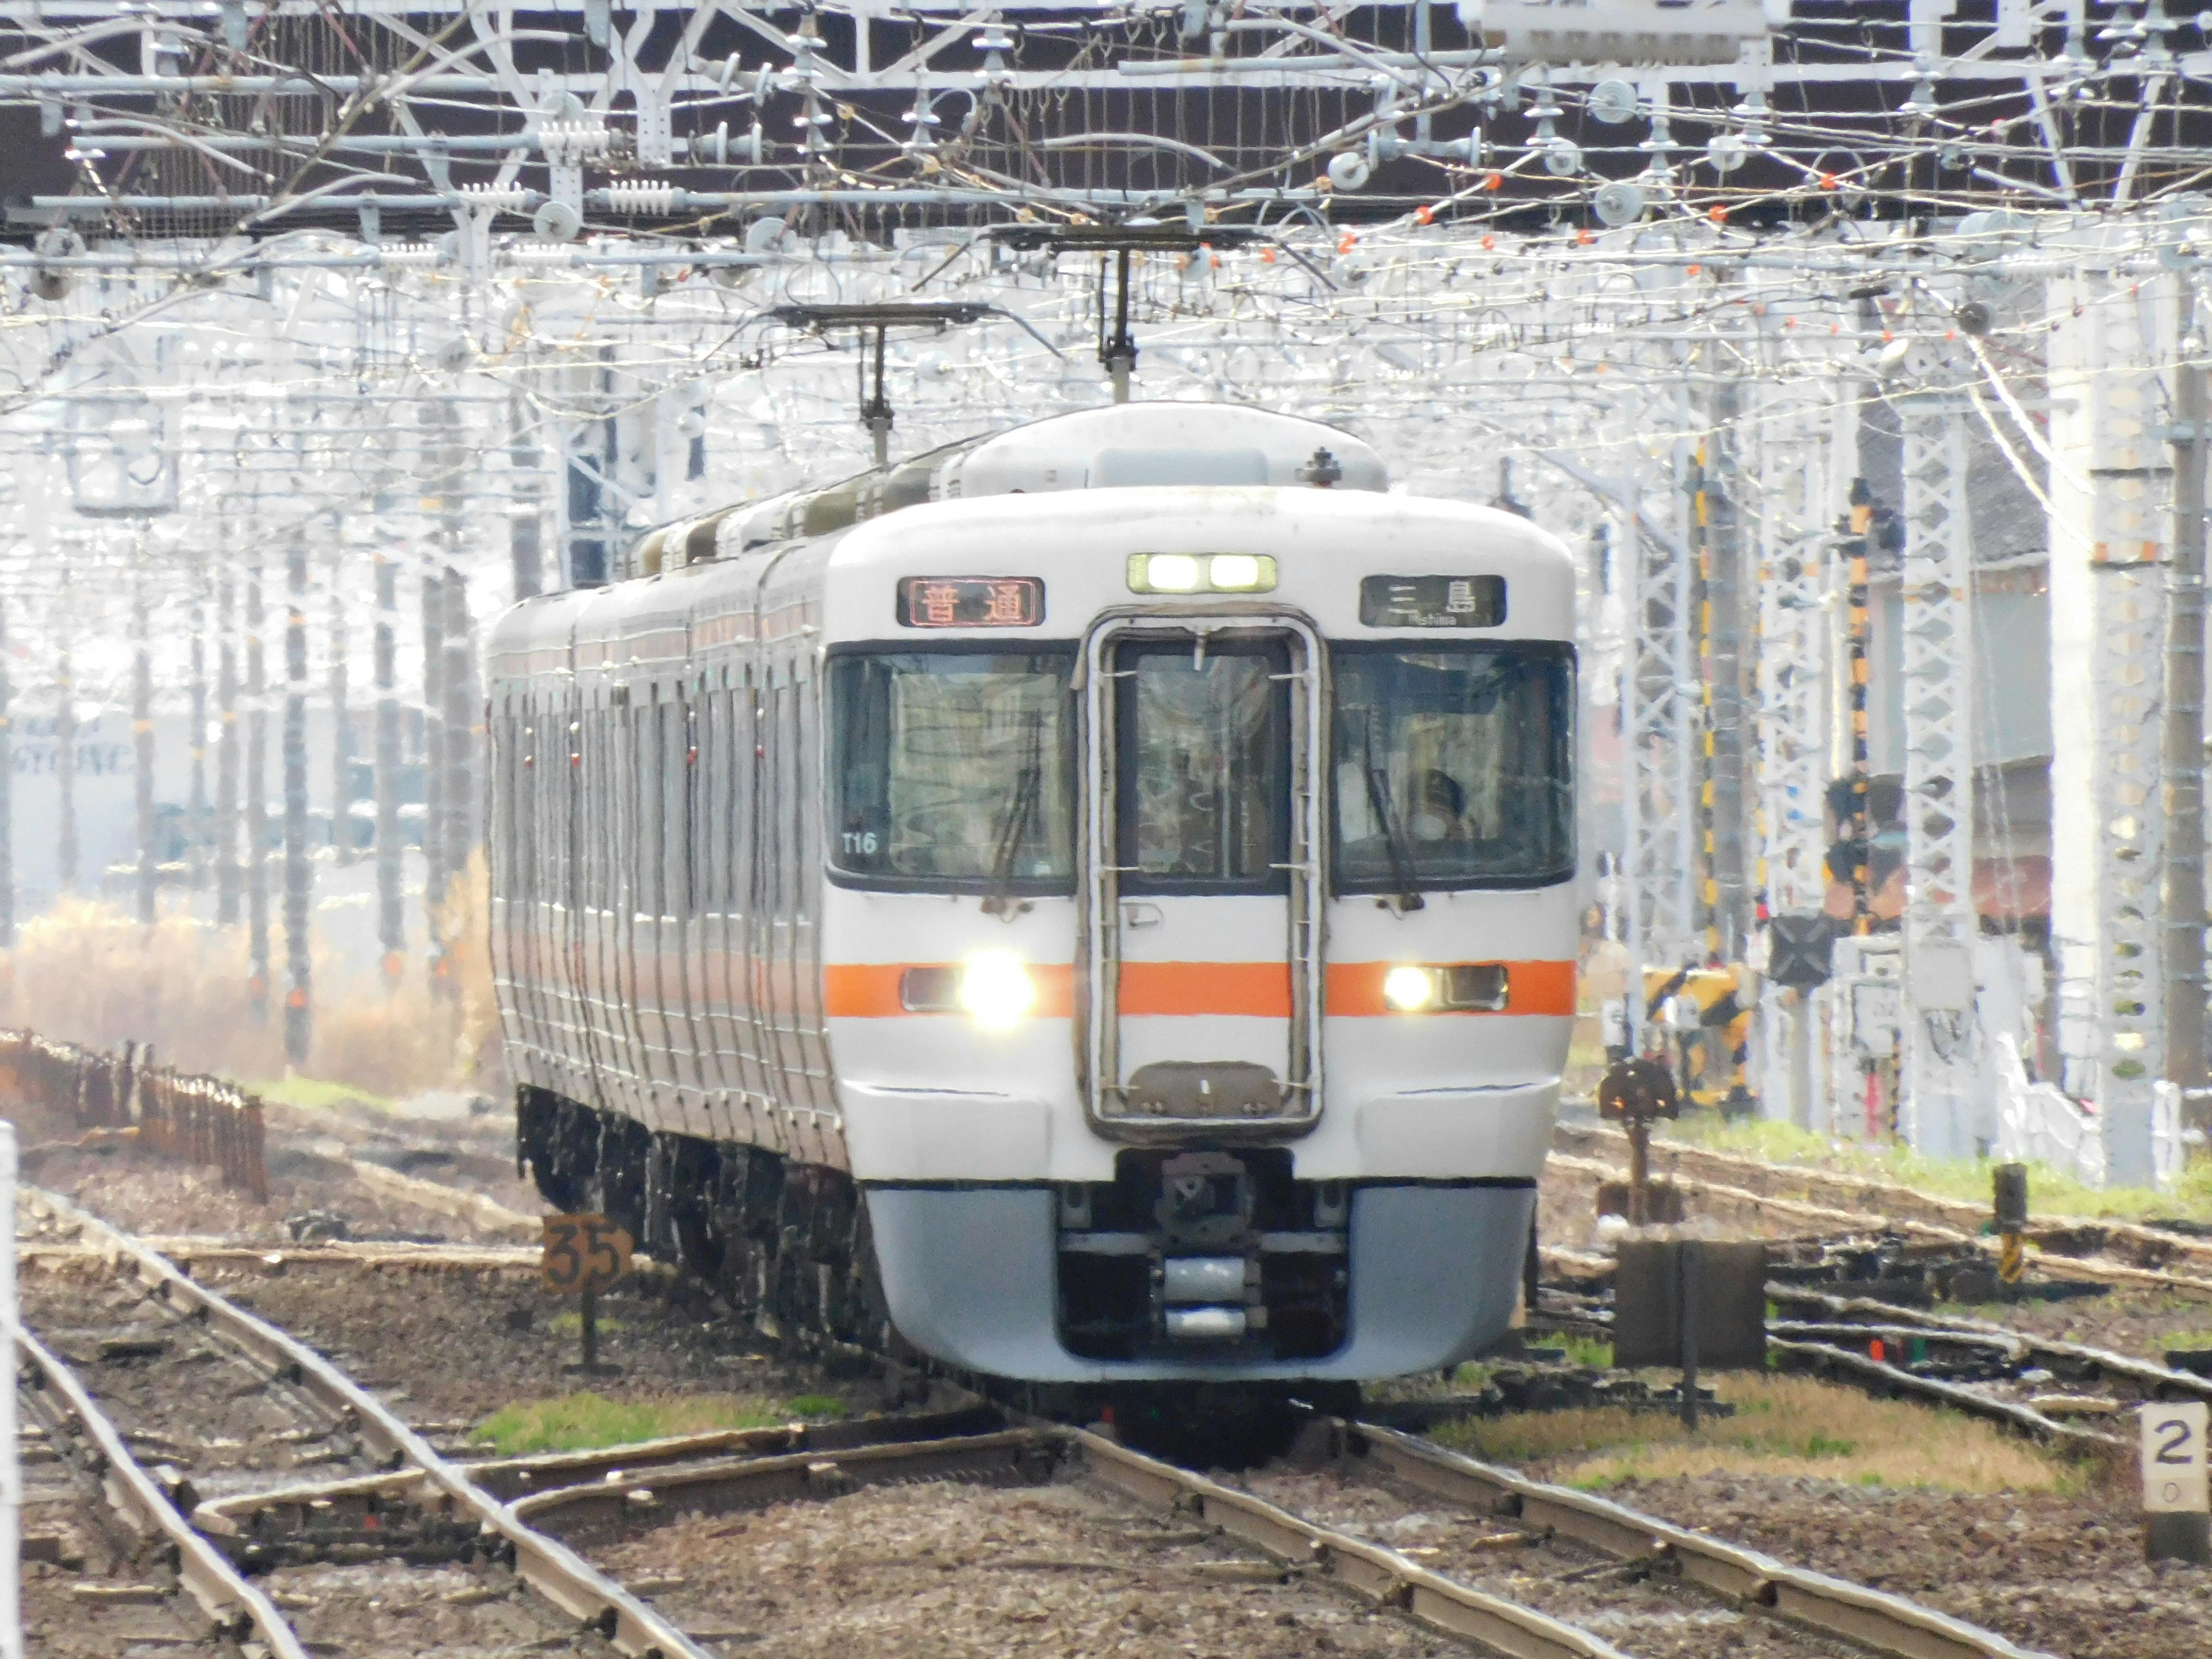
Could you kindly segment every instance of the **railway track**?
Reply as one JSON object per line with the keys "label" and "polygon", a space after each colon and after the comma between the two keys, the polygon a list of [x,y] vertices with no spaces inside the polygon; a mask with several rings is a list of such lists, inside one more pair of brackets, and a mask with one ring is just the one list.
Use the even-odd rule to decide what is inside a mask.
{"label": "railway track", "polygon": [[1612,1593],[1601,1607],[1606,1628],[1632,1631],[1635,1651],[1661,1659],[1750,1650],[1778,1659],[1871,1653],[1899,1659],[2018,1659],[2029,1653],[2002,1635],[1899,1596],[1796,1567],[1592,1494],[1533,1480],[1452,1452],[1417,1437],[1374,1425],[1330,1419],[1316,1423],[1306,1449],[1315,1473],[1263,1474],[1256,1485],[1291,1495],[1371,1532],[1425,1541],[1416,1547],[1457,1576],[1526,1599],[1563,1617],[1587,1602],[1593,1585]]}
{"label": "railway track", "polygon": [[[1775,1165],[1655,1139],[1651,1168],[1685,1194],[1701,1196],[1710,1209],[1758,1224],[1790,1223],[1813,1235],[1890,1232],[1997,1260],[2001,1241],[1978,1231],[1988,1221],[1987,1209],[1899,1186],[1791,1166]],[[2027,1238],[2031,1271],[2061,1282],[2170,1292],[2198,1299],[2212,1295],[2212,1241],[2130,1223],[2045,1216],[2033,1217]],[[1627,1178],[1626,1135],[1603,1127],[1562,1125],[1547,1166],[1595,1181],[1624,1181]]]}
{"label": "railway track", "polygon": [[[1990,1632],[1883,1593],[1811,1573],[1588,1495],[1522,1479],[1384,1429],[1327,1419],[1308,1432],[1302,1458],[1231,1485],[1158,1462],[1090,1432],[1038,1425],[988,1431],[912,1416],[842,1428],[855,1444],[788,1448],[770,1431],[710,1446],[684,1441],[503,1462],[475,1471],[487,1485],[517,1492],[515,1512],[595,1555],[679,1515],[690,1519],[851,1498],[871,1488],[934,1482],[1103,1495],[1098,1512],[1121,1559],[1091,1546],[1053,1558],[965,1563],[1032,1573],[1069,1571],[1181,1583],[1333,1590],[1494,1655],[1670,1659],[1742,1652],[1775,1659],[1835,1659],[1871,1652],[1902,1659],[2027,1659],[2027,1650]],[[404,1509],[421,1483],[404,1473],[221,1501],[201,1518],[275,1542],[305,1528]]]}
{"label": "railway track", "polygon": [[[1989,1206],[1923,1191],[1906,1185],[1803,1166],[1776,1164],[1660,1138],[1650,1145],[1653,1174],[1735,1188],[1757,1197],[1790,1199],[1858,1214],[1877,1209],[1882,1215],[1937,1227],[1949,1233],[1975,1235],[1989,1218]],[[2179,1267],[2183,1277],[2212,1279],[2212,1237],[2138,1222],[2031,1213],[2027,1240],[2050,1255],[2105,1255],[2118,1264],[2142,1268]],[[1554,1146],[1560,1152],[1626,1165],[1626,1134],[1600,1124],[1560,1124],[1555,1131]]]}
{"label": "railway track", "polygon": [[[511,1651],[708,1659],[681,1631],[565,1547],[523,1522],[375,1398],[309,1347],[185,1276],[169,1260],[51,1194],[22,1188],[18,1212],[29,1232],[81,1244],[110,1268],[97,1294],[88,1297],[78,1282],[27,1275],[23,1286],[24,1351],[35,1375],[33,1410],[52,1437],[100,1471],[106,1497],[129,1530],[161,1538],[175,1556],[178,1583],[221,1634],[258,1640],[279,1659],[352,1651]],[[237,1539],[196,1530],[185,1517],[206,1498],[297,1485],[306,1470],[352,1476],[401,1469],[420,1482],[424,1500],[408,1528],[372,1527],[263,1588],[241,1573]]]}
{"label": "railway track", "polygon": [[[50,1433],[87,1448],[112,1471],[117,1504],[174,1550],[181,1588],[223,1634],[257,1640],[279,1658],[387,1644],[401,1627],[436,1631],[414,1650],[619,1651],[678,1659],[726,1649],[681,1633],[690,1617],[621,1588],[591,1560],[672,1520],[925,1484],[1030,1491],[1088,1505],[1085,1536],[1066,1555],[981,1565],[999,1571],[1214,1587],[1280,1600],[1293,1620],[1319,1595],[1346,1597],[1361,1615],[1405,1619],[1486,1653],[1600,1659],[1726,1651],[1734,1626],[1756,1624],[1763,1655],[1832,1659],[1843,1636],[1881,1653],[2014,1658],[2021,1651],[1999,1638],[1871,1591],[1837,1584],[1579,1495],[1524,1482],[1383,1430],[1335,1424],[1324,1494],[1310,1474],[1265,1474],[1239,1488],[1149,1458],[1094,1434],[1052,1425],[994,1426],[989,1407],[707,1436],[602,1451],[453,1465],[310,1350],[185,1278],[158,1254],[48,1196],[25,1195],[35,1251],[65,1243],[112,1267],[97,1302],[67,1291],[26,1310],[99,1377],[99,1399],[51,1346],[27,1340]],[[295,1419],[262,1436],[274,1457],[220,1443],[256,1437],[193,1431],[187,1414],[239,1404]],[[1465,1509],[1442,1543],[1402,1544],[1406,1495]],[[191,1390],[174,1387],[172,1364],[200,1380]],[[418,1252],[371,1261],[430,1265]]]}
{"label": "railway track", "polygon": [[[2147,1401],[2212,1400],[2212,1379],[2091,1345],[2047,1337],[1999,1323],[1771,1281],[1766,1296],[1779,1316],[1768,1322],[1769,1352],[1778,1370],[1820,1376],[1883,1397],[1911,1399],[1974,1414],[2056,1447],[2132,1446],[2136,1437],[2125,1414]],[[1531,1330],[1609,1337],[1612,1315],[1601,1298],[1556,1279],[1543,1285]],[[1578,1283],[1586,1285],[1599,1260],[1547,1251],[1549,1265],[1572,1264]],[[1575,1396],[1577,1385],[1563,1382],[1561,1395]]]}

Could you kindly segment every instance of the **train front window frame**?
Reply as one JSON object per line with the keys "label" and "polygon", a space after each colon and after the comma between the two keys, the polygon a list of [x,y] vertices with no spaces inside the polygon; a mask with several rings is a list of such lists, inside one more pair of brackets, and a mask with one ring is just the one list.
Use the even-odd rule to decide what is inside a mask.
{"label": "train front window frame", "polygon": [[1448,640],[1430,636],[1332,643],[1331,847],[1333,890],[1340,894],[1540,888],[1571,880],[1576,871],[1574,651],[1566,642]]}
{"label": "train front window frame", "polygon": [[1074,641],[1009,642],[994,639],[842,645],[831,648],[827,665],[831,712],[827,740],[829,830],[823,855],[830,879],[840,885],[878,890],[1069,897],[1075,890],[1077,823],[1077,708],[1071,688],[1078,650]]}

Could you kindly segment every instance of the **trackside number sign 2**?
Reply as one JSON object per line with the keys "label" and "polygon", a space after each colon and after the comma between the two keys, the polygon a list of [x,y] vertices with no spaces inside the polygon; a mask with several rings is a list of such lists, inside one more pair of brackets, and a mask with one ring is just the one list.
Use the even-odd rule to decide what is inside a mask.
{"label": "trackside number sign 2", "polygon": [[544,1216],[540,1279],[546,1290],[562,1295],[610,1288],[629,1267],[633,1246],[631,1236],[600,1214],[562,1214]]}
{"label": "trackside number sign 2", "polygon": [[2144,1510],[2148,1513],[2204,1513],[2208,1508],[2207,1434],[2208,1405],[2203,1401],[2147,1403],[2140,1411]]}

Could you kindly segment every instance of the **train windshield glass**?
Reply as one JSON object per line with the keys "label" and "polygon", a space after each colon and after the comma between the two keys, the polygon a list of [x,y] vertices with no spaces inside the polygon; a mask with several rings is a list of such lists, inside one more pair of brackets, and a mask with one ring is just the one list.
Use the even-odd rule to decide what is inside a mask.
{"label": "train windshield glass", "polygon": [[1201,654],[1192,640],[1125,645],[1116,657],[1121,744],[1119,759],[1121,886],[1127,893],[1280,891],[1286,886],[1288,737],[1287,653],[1280,643],[1215,645]]}
{"label": "train windshield glass", "polygon": [[1572,663],[1566,647],[1340,647],[1333,656],[1336,886],[1346,891],[1547,884],[1567,879],[1573,872]]}
{"label": "train windshield glass", "polygon": [[1050,893],[1073,890],[1074,808],[1071,649],[1016,653],[975,651],[850,653],[831,661],[833,763],[830,859],[834,870],[870,883],[923,890]]}

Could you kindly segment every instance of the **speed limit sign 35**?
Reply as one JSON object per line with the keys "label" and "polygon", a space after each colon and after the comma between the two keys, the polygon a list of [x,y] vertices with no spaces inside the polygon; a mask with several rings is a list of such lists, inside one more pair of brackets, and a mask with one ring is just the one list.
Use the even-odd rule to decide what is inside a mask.
{"label": "speed limit sign 35", "polygon": [[610,1289],[629,1268],[633,1246],[631,1237],[601,1214],[555,1214],[543,1218],[544,1245],[540,1266],[541,1281],[546,1289],[560,1295]]}

